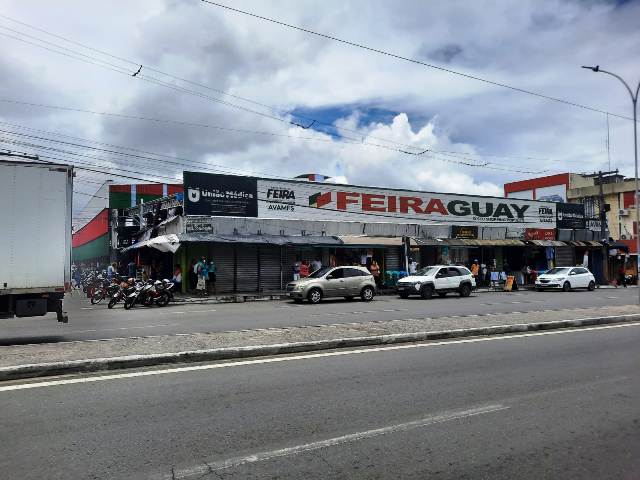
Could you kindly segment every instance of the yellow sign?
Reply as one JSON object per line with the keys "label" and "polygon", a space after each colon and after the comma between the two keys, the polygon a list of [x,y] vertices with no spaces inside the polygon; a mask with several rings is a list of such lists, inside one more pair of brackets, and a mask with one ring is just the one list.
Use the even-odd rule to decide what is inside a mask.
{"label": "yellow sign", "polygon": [[515,278],[514,276],[507,276],[507,278],[504,285],[504,291],[508,291],[506,292],[512,291],[512,289]]}

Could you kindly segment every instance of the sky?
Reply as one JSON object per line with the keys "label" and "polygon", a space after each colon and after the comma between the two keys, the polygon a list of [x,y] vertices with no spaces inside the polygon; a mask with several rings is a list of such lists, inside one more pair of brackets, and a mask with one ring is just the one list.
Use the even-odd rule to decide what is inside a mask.
{"label": "sky", "polygon": [[[608,168],[606,115],[530,95],[360,49],[233,12],[195,0],[149,0],[100,2],[96,0],[0,0],[0,123],[0,148],[52,157],[98,171],[78,170],[73,201],[77,213],[106,178],[122,183],[135,180],[99,173],[108,172],[144,180],[180,181],[182,169],[290,178],[303,173],[321,173],[337,182],[408,189],[502,196],[504,182],[563,172],[590,172]],[[552,0],[510,2],[350,0],[331,2],[311,0],[235,1],[227,5],[438,66],[628,117],[632,116],[631,101],[624,87],[612,77],[582,69],[580,65],[600,65],[636,85],[640,78],[640,1]],[[610,166],[633,176],[633,136],[631,120],[609,116]],[[108,56],[12,21],[7,17],[120,58]],[[66,108],[44,108],[15,101]]]}

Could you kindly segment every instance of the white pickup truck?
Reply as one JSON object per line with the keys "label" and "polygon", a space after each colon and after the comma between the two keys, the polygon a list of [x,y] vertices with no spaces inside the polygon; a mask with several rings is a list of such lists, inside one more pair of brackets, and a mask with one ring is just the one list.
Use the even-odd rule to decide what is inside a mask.
{"label": "white pickup truck", "polygon": [[68,319],[63,309],[64,293],[70,289],[71,275],[71,258],[73,166],[58,164],[0,160],[0,249],[0,317],[6,318],[45,315],[49,312],[56,312],[58,321],[67,323]]}

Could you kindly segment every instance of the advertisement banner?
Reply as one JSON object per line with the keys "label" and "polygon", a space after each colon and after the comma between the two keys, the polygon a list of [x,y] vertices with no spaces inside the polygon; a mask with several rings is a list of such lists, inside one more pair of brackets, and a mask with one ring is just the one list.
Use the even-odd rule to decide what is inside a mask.
{"label": "advertisement banner", "polygon": [[478,226],[452,226],[451,238],[458,239],[478,239]]}
{"label": "advertisement banner", "polygon": [[461,224],[471,226],[525,226],[533,228],[556,228],[556,204],[551,202],[451,194],[434,193],[288,180],[278,180],[204,173],[184,172],[185,204],[185,215],[258,217],[263,218],[320,221],[348,221],[426,224]]}
{"label": "advertisement banner", "polygon": [[555,229],[540,229],[526,228],[524,238],[526,240],[555,240],[556,236]]}
{"label": "advertisement banner", "polygon": [[555,203],[524,200],[422,192],[375,188],[346,185],[258,179],[258,217],[324,221],[347,221],[434,224],[450,224],[454,223],[478,226],[494,226],[525,225],[536,228],[555,228],[556,216]]}
{"label": "advertisement banner", "polygon": [[557,228],[564,229],[585,229],[586,224],[585,217],[584,206],[583,204],[569,203],[557,203]]}
{"label": "advertisement banner", "polygon": [[213,226],[211,218],[207,217],[187,217],[186,222],[185,229],[186,233],[213,233]]}
{"label": "advertisement banner", "polygon": [[186,215],[225,216],[256,217],[258,213],[257,202],[257,179],[253,177],[200,173],[184,171],[184,180],[185,195],[184,202]]}

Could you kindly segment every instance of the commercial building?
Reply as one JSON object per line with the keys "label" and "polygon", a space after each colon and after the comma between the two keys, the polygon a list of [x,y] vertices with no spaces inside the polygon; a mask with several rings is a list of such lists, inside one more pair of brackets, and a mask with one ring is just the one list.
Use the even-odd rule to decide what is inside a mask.
{"label": "commercial building", "polygon": [[[214,259],[217,267],[216,292],[245,292],[281,290],[292,277],[292,265],[299,260],[319,260],[326,265],[352,264],[369,265],[374,260],[381,266],[386,282],[393,283],[406,268],[407,258],[413,258],[418,264],[479,262],[500,272],[507,263],[511,272],[520,272],[525,265],[540,271],[558,265],[583,264],[585,256],[576,256],[576,247],[588,252],[587,261],[597,257],[603,246],[586,231],[583,206],[530,199],[501,198],[411,191],[383,188],[188,172],[184,172],[184,198],[170,197],[146,203],[124,212],[119,228],[125,223],[135,229],[129,246],[121,250],[127,260],[133,258],[148,271],[167,277],[176,263],[181,266],[186,288],[193,260],[203,256]],[[566,240],[558,240],[558,225],[562,227]]]}
{"label": "commercial building", "polygon": [[[512,198],[551,199],[582,205],[584,209],[585,227],[593,239],[601,240],[607,246],[603,260],[603,272],[608,280],[614,280],[621,265],[626,269],[627,273],[635,276],[637,271],[637,251],[636,244],[637,226],[635,222],[635,184],[633,179],[626,179],[617,172],[586,174],[567,173],[508,183],[504,185],[505,196]],[[566,234],[559,225],[558,236],[560,240],[566,239]],[[605,222],[600,221],[604,216]]]}

